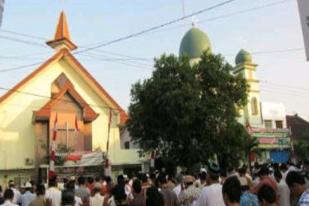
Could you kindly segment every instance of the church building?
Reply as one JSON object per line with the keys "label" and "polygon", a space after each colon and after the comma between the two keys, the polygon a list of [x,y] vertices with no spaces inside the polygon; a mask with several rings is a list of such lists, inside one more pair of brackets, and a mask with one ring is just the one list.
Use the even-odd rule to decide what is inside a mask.
{"label": "church building", "polygon": [[79,62],[71,52],[78,47],[71,39],[65,14],[61,12],[54,38],[46,43],[54,50],[54,55],[47,60],[30,74],[0,98],[0,185],[4,184],[10,179],[20,181],[38,178],[48,167],[53,134],[56,130],[57,136],[55,142],[59,158],[65,161],[64,155],[70,152],[77,155],[90,154],[95,151],[104,154],[108,151],[108,157],[111,163],[113,173],[117,173],[129,168],[140,168],[141,161],[138,155],[137,149],[121,149],[120,130],[127,120],[127,114],[109,94]]}

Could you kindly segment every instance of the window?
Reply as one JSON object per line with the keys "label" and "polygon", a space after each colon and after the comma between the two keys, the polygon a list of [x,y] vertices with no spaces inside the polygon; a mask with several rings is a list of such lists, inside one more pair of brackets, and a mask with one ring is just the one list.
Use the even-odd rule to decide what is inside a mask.
{"label": "window", "polygon": [[283,121],[275,121],[276,125],[276,128],[283,128]]}
{"label": "window", "polygon": [[130,142],[128,141],[127,140],[124,144],[124,148],[126,149],[130,149]]}
{"label": "window", "polygon": [[265,125],[265,128],[270,129],[272,128],[272,120],[266,120],[264,121]]}
{"label": "window", "polygon": [[251,111],[252,115],[258,115],[258,104],[257,99],[258,98],[255,97],[251,98]]}

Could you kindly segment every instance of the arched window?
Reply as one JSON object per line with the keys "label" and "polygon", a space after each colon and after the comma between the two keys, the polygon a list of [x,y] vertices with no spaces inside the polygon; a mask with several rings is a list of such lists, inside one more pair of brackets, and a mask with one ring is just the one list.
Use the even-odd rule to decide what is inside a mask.
{"label": "arched window", "polygon": [[258,104],[257,99],[258,98],[254,97],[252,98],[251,99],[251,109],[252,115],[257,115],[258,113]]}

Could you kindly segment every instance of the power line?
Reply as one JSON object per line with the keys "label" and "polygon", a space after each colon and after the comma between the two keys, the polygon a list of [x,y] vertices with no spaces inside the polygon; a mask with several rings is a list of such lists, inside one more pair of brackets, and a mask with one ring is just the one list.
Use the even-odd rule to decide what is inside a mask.
{"label": "power line", "polygon": [[[279,1],[267,4],[260,6],[254,7],[247,9],[241,10],[234,12],[229,13],[227,14],[221,15],[214,17],[209,18],[207,19],[199,20],[198,23],[199,24],[212,21],[229,17],[234,16],[241,14],[248,13],[252,11],[258,10],[271,7],[285,3],[291,0],[282,0],[284,1]],[[151,34],[154,33],[166,31],[172,30],[188,26],[192,25],[189,23],[185,23],[187,24],[181,24],[176,26],[165,28],[167,29],[162,29],[151,32]]]}
{"label": "power line", "polygon": [[0,29],[0,33],[1,32],[7,33],[19,36],[21,36],[25,37],[39,40],[43,40],[47,41],[47,39],[42,37],[37,36],[30,34],[21,33],[16,31],[12,31],[3,29]]}
{"label": "power line", "polygon": [[[0,90],[8,91],[9,92],[13,92],[18,94],[22,94],[25,95],[38,97],[47,99],[54,100],[57,98],[53,97],[52,97],[44,95],[38,94],[31,92],[26,92],[24,91],[11,89],[3,87],[0,87]],[[115,109],[104,105],[99,105],[84,103],[88,106],[96,107],[100,108],[107,109],[120,112],[120,110],[119,109]],[[60,101],[72,103],[76,103],[75,101],[66,99],[61,99]]]}
{"label": "power line", "polygon": [[121,61],[117,61],[113,60],[114,61],[109,61],[109,59],[99,58],[101,57],[94,56],[87,54],[81,54],[84,56],[90,57],[95,59],[101,61],[111,62],[125,65],[134,67],[137,68],[144,69],[148,68],[146,69],[151,70],[154,68],[152,67],[151,66],[151,65],[142,64],[138,64],[131,62],[130,63]]}
{"label": "power line", "polygon": [[47,48],[48,48],[48,47],[42,44],[36,42],[23,40],[21,39],[11,37],[7,36],[0,35],[0,38],[3,39],[17,42],[26,44],[36,46]]}
{"label": "power line", "polygon": [[142,30],[138,32],[122,37],[119,38],[108,42],[97,45],[98,46],[89,47],[83,50],[78,51],[74,54],[82,53],[97,49],[103,47],[122,41],[136,37],[141,35],[167,26],[181,21],[187,19],[205,12],[208,11],[218,8],[233,2],[237,0],[228,0],[223,2],[222,2],[213,6],[206,8],[182,17],[167,22],[160,25],[154,26],[150,28]]}
{"label": "power line", "polygon": [[308,91],[309,93],[309,88],[298,87],[294,87],[290,85],[289,85],[274,83],[264,80],[263,82],[263,80],[259,81],[263,84],[268,84],[279,87],[294,88],[292,89],[301,90]]}

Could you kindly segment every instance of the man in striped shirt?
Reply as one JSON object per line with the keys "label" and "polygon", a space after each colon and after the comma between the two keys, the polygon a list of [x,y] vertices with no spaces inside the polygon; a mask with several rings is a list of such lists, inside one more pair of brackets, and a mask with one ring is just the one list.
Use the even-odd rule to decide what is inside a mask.
{"label": "man in striped shirt", "polygon": [[305,181],[304,177],[298,172],[296,171],[292,171],[290,172],[289,172],[286,178],[286,182],[289,187],[292,194],[293,195],[298,198],[299,196],[299,199],[297,205],[298,206],[308,206],[309,204],[309,192],[308,185],[307,187]]}

